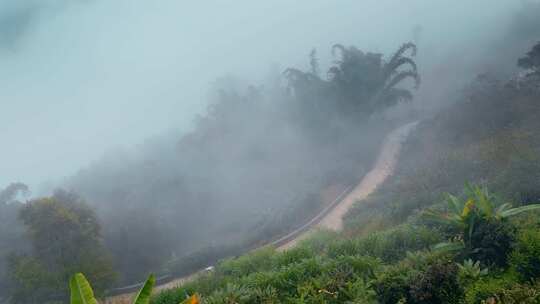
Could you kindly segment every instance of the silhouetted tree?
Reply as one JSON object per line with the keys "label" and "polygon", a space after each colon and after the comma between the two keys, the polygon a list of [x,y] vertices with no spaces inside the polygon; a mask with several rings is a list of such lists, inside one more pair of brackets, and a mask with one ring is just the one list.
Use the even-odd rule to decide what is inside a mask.
{"label": "silhouetted tree", "polygon": [[32,245],[32,255],[12,255],[9,260],[9,272],[13,285],[10,290],[12,303],[45,303],[49,300],[66,299],[68,294],[66,283],[74,272],[85,272],[96,284],[96,288],[101,291],[112,282],[115,276],[109,256],[102,244],[101,235],[101,228],[95,214],[77,195],[63,191],[57,191],[53,196],[30,201],[20,210],[19,217],[26,227],[28,236]]}
{"label": "silhouetted tree", "polygon": [[[293,68],[286,69],[284,74],[297,102],[305,112],[303,118],[306,119],[321,113],[326,116],[326,120],[332,120],[341,121],[347,118],[358,121],[375,112],[384,110],[401,102],[412,101],[413,95],[410,90],[401,86],[406,79],[413,79],[416,89],[420,83],[420,78],[415,61],[411,57],[415,57],[417,49],[414,43],[406,43],[387,61],[383,59],[383,55],[379,53],[364,52],[354,46],[348,47],[338,44],[332,46],[332,54],[338,58],[327,72],[328,80],[321,79],[318,74],[318,64],[315,51],[311,51],[310,58],[311,71],[306,72]],[[410,56],[405,55],[410,50]],[[314,127],[311,123],[310,127]]]}
{"label": "silhouetted tree", "polygon": [[24,229],[22,224],[17,220],[17,216],[21,207],[24,206],[17,199],[19,195],[23,195],[29,192],[28,187],[22,183],[13,183],[3,189],[0,189],[0,296],[8,293],[9,283],[6,277],[6,267],[7,257],[10,253],[22,251],[26,244],[25,240],[23,239]]}
{"label": "silhouetted tree", "polygon": [[413,96],[410,90],[398,87],[403,81],[410,78],[415,81],[415,87],[419,87],[420,79],[416,64],[410,57],[404,56],[407,51],[411,50],[411,57],[416,56],[416,46],[412,43],[406,43],[387,61],[383,60],[383,55],[379,53],[364,52],[353,46],[347,48],[340,44],[334,45],[332,49],[334,55],[339,52],[338,59],[328,73],[331,81],[337,88],[338,92],[346,102],[347,110],[359,113],[369,114],[397,104],[402,101],[411,101]]}
{"label": "silhouetted tree", "polygon": [[539,73],[540,71],[540,42],[538,42],[525,56],[519,59],[518,60],[518,66],[525,69],[529,69],[533,70],[534,73]]}

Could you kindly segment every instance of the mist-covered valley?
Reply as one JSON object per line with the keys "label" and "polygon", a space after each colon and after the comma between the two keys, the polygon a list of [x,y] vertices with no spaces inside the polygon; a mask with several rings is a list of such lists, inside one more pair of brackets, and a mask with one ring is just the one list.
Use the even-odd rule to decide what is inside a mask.
{"label": "mist-covered valley", "polygon": [[[5,143],[0,159],[0,300],[9,303],[66,302],[69,280],[75,271],[85,273],[100,296],[114,293],[114,289],[142,281],[150,273],[172,277],[186,276],[228,257],[237,256],[297,229],[330,205],[339,194],[359,183],[376,161],[386,134],[408,122],[439,120],[441,113],[451,112],[478,87],[478,79],[507,81],[531,71],[515,64],[540,40],[540,4],[534,1],[501,2],[481,1],[465,4],[416,0],[405,4],[394,1],[312,1],[303,3],[238,1],[234,3],[161,1],[156,3],[137,1],[25,1],[0,2],[0,135]],[[348,235],[404,221],[410,210],[400,217],[385,209],[355,207],[348,215]],[[398,167],[397,176],[411,176],[410,167],[420,167],[423,159],[433,167],[440,166],[422,153],[446,150],[446,138],[433,131],[417,150],[406,148],[402,167]],[[397,180],[385,185],[387,200],[370,199],[386,209],[401,193],[412,193]],[[444,181],[446,191],[456,190],[455,184],[493,178],[484,172]],[[459,136],[468,132],[452,121],[445,132]],[[417,208],[436,198],[418,191]],[[496,127],[503,123],[486,114]],[[535,132],[532,122],[526,129]]]}

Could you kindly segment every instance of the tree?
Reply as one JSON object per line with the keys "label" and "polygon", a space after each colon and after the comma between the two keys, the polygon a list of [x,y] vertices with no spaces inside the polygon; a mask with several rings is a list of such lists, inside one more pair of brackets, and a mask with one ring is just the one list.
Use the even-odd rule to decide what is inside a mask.
{"label": "tree", "polygon": [[[306,72],[293,68],[286,69],[284,73],[296,98],[303,107],[305,111],[304,115],[310,116],[312,112],[309,106],[315,107],[321,112],[331,117],[333,112],[329,110],[329,100],[335,101],[333,108],[338,110],[338,120],[349,117],[353,120],[357,121],[362,117],[395,105],[401,102],[412,101],[413,95],[410,90],[401,86],[406,79],[413,79],[416,89],[420,83],[420,78],[415,61],[411,58],[416,55],[416,45],[412,43],[406,43],[400,47],[387,62],[380,53],[364,52],[354,46],[346,47],[338,43],[332,47],[332,53],[337,59],[327,73],[328,79],[324,80],[319,77],[317,60],[315,50],[310,53],[310,71]],[[410,56],[405,55],[410,50]]]}
{"label": "tree", "polygon": [[29,189],[27,185],[23,183],[17,182],[15,183],[11,183],[9,186],[2,190],[0,190],[0,204],[7,204],[15,202],[17,202],[16,199],[19,194],[23,194],[24,195],[29,193]]}
{"label": "tree", "polygon": [[19,211],[19,217],[25,226],[32,246],[32,252],[28,255],[15,255],[10,258],[10,275],[14,285],[11,291],[13,303],[41,303],[49,301],[63,300],[67,299],[67,287],[65,283],[73,272],[84,271],[96,284],[99,293],[113,281],[115,276],[110,258],[102,243],[101,236],[101,228],[94,212],[75,194],[63,191],[56,191],[53,196],[30,201]]}
{"label": "tree", "polygon": [[[413,79],[417,88],[420,83],[420,77],[418,73],[416,64],[412,58],[416,55],[416,45],[412,43],[404,43],[388,61],[383,60],[383,54],[369,52],[365,53],[359,49],[353,46],[347,48],[340,44],[333,45],[332,52],[335,54],[339,53],[338,59],[335,64],[329,71],[330,80],[337,86],[339,91],[344,93],[346,98],[350,98],[357,111],[370,114],[396,104],[402,101],[411,101],[413,96],[410,90],[397,87],[400,83],[409,78]],[[411,57],[404,56],[409,49],[411,52]],[[409,69],[399,70],[404,67]]]}
{"label": "tree", "polygon": [[540,42],[538,42],[525,56],[519,59],[518,60],[518,66],[524,69],[529,69],[533,71],[533,73],[539,73],[540,71]]}
{"label": "tree", "polygon": [[[0,189],[0,295],[5,295],[9,287],[8,279],[6,278],[7,262],[7,258],[10,253],[22,251],[25,247],[26,243],[23,239],[24,229],[23,225],[17,220],[17,215],[22,205],[17,199],[20,195],[24,195],[29,192],[28,187],[22,183],[13,183],[3,189]],[[0,302],[2,297],[0,296]]]}

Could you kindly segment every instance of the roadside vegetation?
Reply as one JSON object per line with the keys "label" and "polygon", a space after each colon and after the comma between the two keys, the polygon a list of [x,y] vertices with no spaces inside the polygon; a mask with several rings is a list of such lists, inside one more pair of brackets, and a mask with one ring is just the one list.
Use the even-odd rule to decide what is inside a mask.
{"label": "roadside vegetation", "polygon": [[[339,232],[319,231],[293,248],[282,252],[270,247],[251,250],[305,222],[328,202],[325,196],[357,182],[374,160],[384,134],[397,123],[384,119],[384,111],[412,100],[421,79],[414,58],[417,50],[414,43],[404,43],[391,57],[338,44],[330,48],[336,60],[322,77],[315,50],[310,53],[308,70],[289,68],[282,75],[286,85],[240,89],[229,78],[217,81],[214,99],[206,114],[198,119],[193,131],[172,141],[160,139],[145,146],[141,155],[118,155],[100,161],[68,180],[65,186],[76,191],[57,190],[53,195],[22,202],[29,189],[23,183],[14,183],[0,191],[0,251],[0,274],[0,294],[8,294],[9,304],[97,303],[119,286],[148,278],[133,299],[133,304],[226,303],[345,303],[402,304],[453,303],[457,304],[540,303],[540,42],[516,62],[521,72],[509,80],[491,73],[479,75],[454,102],[420,122],[403,147],[395,174],[365,201],[358,202],[345,218],[345,229]],[[182,286],[152,294],[157,279],[150,272],[176,277],[190,274],[211,265],[216,265]]]}
{"label": "roadside vegetation", "polygon": [[[0,207],[9,211],[9,221],[12,225],[6,232],[0,231],[0,243],[15,238],[22,244],[16,252],[0,252],[4,264],[0,269],[0,281],[8,293],[11,303],[44,303],[67,300],[68,294],[66,282],[73,272],[84,272],[93,283],[96,295],[101,296],[119,286],[130,285],[143,279],[148,272],[175,277],[186,275],[215,264],[221,259],[241,254],[301,226],[328,204],[346,187],[357,183],[373,163],[384,135],[394,126],[381,113],[397,104],[411,101],[420,79],[414,59],[417,47],[412,43],[405,43],[391,56],[361,50],[353,46],[334,45],[331,49],[336,61],[322,77],[316,53],[312,52],[309,58],[310,70],[304,71],[291,67],[278,76],[286,83],[268,88],[250,86],[243,92],[227,79],[217,81],[213,99],[205,116],[199,117],[193,131],[173,141],[160,139],[147,145],[142,156],[133,157],[129,155],[104,159],[67,180],[66,187],[75,191],[57,191],[54,195],[23,203],[16,201],[20,191],[28,191],[23,184],[15,184],[5,189],[6,198],[0,201]],[[379,114],[379,120],[370,118]]]}
{"label": "roadside vegetation", "polygon": [[540,115],[540,76],[538,66],[523,66],[525,62],[535,62],[537,45],[518,63],[528,70],[517,78],[507,81],[496,80],[486,75],[481,76],[464,95],[463,99],[431,119],[423,122],[406,145],[397,173],[374,196],[359,204],[348,215],[344,233],[320,232],[289,251],[279,252],[266,248],[235,259],[222,261],[213,273],[205,275],[177,289],[162,292],[154,298],[153,303],[162,304],[177,303],[187,295],[199,293],[204,303],[539,303],[540,287],[535,281],[540,277],[540,249],[539,193],[540,170],[537,158],[540,153],[540,125],[537,119]]}

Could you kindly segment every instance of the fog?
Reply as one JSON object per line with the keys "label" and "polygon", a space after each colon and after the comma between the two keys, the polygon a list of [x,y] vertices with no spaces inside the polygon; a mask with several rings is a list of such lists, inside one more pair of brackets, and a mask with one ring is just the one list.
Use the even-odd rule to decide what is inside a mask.
{"label": "fog", "polygon": [[[31,210],[40,197],[50,197],[60,210],[82,215],[92,224],[94,235],[75,238],[87,247],[73,246],[72,254],[92,265],[87,256],[102,257],[100,267],[89,268],[110,289],[142,280],[148,272],[181,276],[266,243],[302,225],[359,182],[376,160],[383,140],[395,127],[418,120],[427,121],[466,98],[463,92],[481,72],[508,79],[517,72],[516,62],[539,37],[540,3],[529,1],[496,1],[480,0],[469,3],[424,0],[396,1],[247,1],[192,1],[20,0],[0,3],[0,138],[4,144],[0,158],[0,293],[12,290],[8,277],[16,259],[7,259],[14,251],[18,256],[31,255],[57,274],[80,267],[72,257],[58,262],[51,248],[63,249],[70,240],[28,238],[33,220],[43,218],[52,226],[33,230],[55,230],[44,238],[75,231],[82,225],[59,226],[45,208],[23,222],[23,210]],[[96,249],[87,255],[80,248]]]}
{"label": "fog", "polygon": [[[486,50],[481,47],[495,38],[507,25],[514,12],[520,5],[520,1],[476,1],[472,3],[428,0],[402,1],[266,1],[126,1],[3,0],[0,4],[0,137],[4,143],[0,159],[0,186],[13,181],[24,181],[36,192],[45,185],[54,185],[101,157],[106,151],[120,147],[129,149],[150,137],[166,133],[180,133],[191,129],[195,114],[205,112],[212,81],[224,75],[234,75],[249,85],[263,83],[272,71],[281,71],[290,66],[308,68],[307,56],[312,48],[317,48],[323,71],[331,61],[330,46],[337,42],[387,54],[394,51],[400,43],[414,39],[418,40],[420,69],[429,72],[436,69],[436,64],[456,55],[462,61],[472,61]],[[430,93],[421,91],[416,102],[423,104],[432,102]],[[471,72],[464,69],[454,74]]]}

